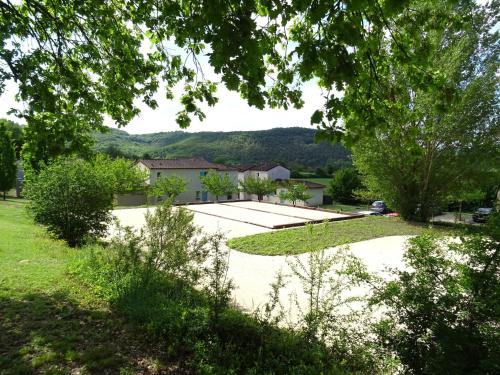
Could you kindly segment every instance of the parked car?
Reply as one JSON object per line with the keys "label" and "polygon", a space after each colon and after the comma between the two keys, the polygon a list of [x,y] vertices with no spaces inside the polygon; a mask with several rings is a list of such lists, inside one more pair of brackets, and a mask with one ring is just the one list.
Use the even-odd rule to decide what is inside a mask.
{"label": "parked car", "polygon": [[389,212],[387,206],[384,201],[377,201],[373,202],[370,208],[371,211],[378,214],[384,214],[388,212]]}
{"label": "parked car", "polygon": [[487,219],[493,212],[493,209],[491,208],[479,208],[473,213],[472,217],[473,221],[479,223],[484,223]]}

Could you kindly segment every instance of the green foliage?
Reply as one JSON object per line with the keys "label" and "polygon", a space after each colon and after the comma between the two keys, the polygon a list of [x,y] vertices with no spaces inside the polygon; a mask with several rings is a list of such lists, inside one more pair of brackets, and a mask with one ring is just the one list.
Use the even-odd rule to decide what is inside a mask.
{"label": "green foliage", "polygon": [[[127,228],[104,249],[96,246],[84,249],[82,256],[72,267],[72,273],[101,297],[108,301],[115,312],[141,327],[151,339],[163,341],[169,358],[178,358],[187,367],[199,372],[214,373],[291,373],[301,374],[324,373],[349,373],[352,367],[354,373],[358,365],[349,358],[336,357],[325,344],[318,342],[308,343],[300,333],[261,322],[228,305],[231,285],[227,277],[227,251],[222,246],[222,235],[218,234],[210,237],[207,241],[192,243],[199,234],[192,222],[192,213],[184,209],[174,208],[169,202],[148,215],[144,231],[138,234]],[[203,293],[194,287],[197,281],[201,282]],[[206,251],[198,252],[200,243]],[[208,255],[208,263],[204,261]]]}
{"label": "green foliage", "polygon": [[308,194],[306,185],[302,183],[289,183],[283,186],[286,190],[280,192],[279,197],[283,200],[292,202],[294,207],[298,201],[305,202],[313,196]]}
{"label": "green foliage", "polygon": [[348,203],[352,202],[356,200],[354,193],[357,190],[361,188],[361,180],[358,172],[353,168],[343,168],[338,170],[333,174],[333,178],[330,183],[330,186],[328,187],[329,193],[332,196],[333,200],[344,203]]}
{"label": "green foliage", "polygon": [[148,172],[140,169],[134,162],[123,158],[112,159],[99,153],[92,161],[95,168],[99,170],[99,173],[106,175],[113,188],[113,192],[116,194],[124,194],[145,189],[146,185],[145,184],[149,176]]}
{"label": "green foliage", "polygon": [[[329,251],[324,249],[316,250],[313,245],[307,257],[296,256],[288,260],[288,264],[291,270],[291,275],[299,281],[302,291],[306,297],[304,303],[300,302],[296,295],[291,297],[299,314],[299,326],[303,333],[306,340],[311,343],[320,342],[327,342],[331,345],[331,349],[340,357],[347,358],[349,362],[356,365],[360,373],[393,373],[397,367],[385,350],[376,344],[370,332],[370,326],[368,318],[361,307],[366,302],[366,298],[352,292],[357,288],[373,282],[373,278],[368,272],[365,265],[351,253],[347,246],[334,251]],[[314,238],[316,232],[320,231],[327,234],[329,227],[325,224],[315,228],[311,225],[306,226],[306,240]]]}
{"label": "green foliage", "polygon": [[48,231],[58,238],[63,239],[71,246],[81,245],[89,237],[98,238],[106,233],[107,226],[111,220],[110,211],[112,207],[113,191],[112,183],[108,178],[108,174],[103,173],[101,169],[95,168],[92,163],[77,159],[60,159],[41,169],[38,175],[31,175],[26,182],[25,194],[29,200],[28,208],[35,221],[47,226]]}
{"label": "green foliage", "polygon": [[388,347],[396,352],[409,373],[428,374],[444,373],[465,374],[479,374],[496,373],[499,369],[498,322],[500,318],[498,304],[500,297],[500,231],[500,217],[492,217],[485,233],[468,235],[462,238],[460,242],[445,242],[429,236],[424,236],[411,239],[405,258],[409,269],[394,272],[395,280],[386,283],[376,295],[375,302],[381,303],[389,309],[379,324],[379,336]]}
{"label": "green foliage", "polygon": [[148,276],[156,271],[163,272],[168,276],[187,285],[195,285],[201,276],[200,271],[200,266],[206,259],[208,255],[207,240],[201,233],[200,228],[196,227],[193,222],[194,213],[182,207],[173,208],[171,198],[156,208],[153,213],[147,212],[145,216],[146,224],[141,234],[144,245],[147,249],[144,261]]}
{"label": "green foliage", "polygon": [[228,173],[225,173],[223,176],[214,170],[209,170],[205,176],[200,177],[203,188],[203,190],[212,194],[216,197],[216,201],[218,201],[219,197],[225,195],[233,193],[239,189],[237,187],[231,179]]}
{"label": "green foliage", "polygon": [[186,191],[186,182],[181,178],[177,176],[165,176],[163,177],[157,178],[153,186],[149,188],[148,194],[154,197],[159,198],[165,195],[170,199],[174,199],[180,194]]}
{"label": "green foliage", "polygon": [[[177,131],[147,134],[129,134],[122,130],[108,129],[107,133],[95,133],[95,147],[96,151],[118,155],[123,154],[132,159],[142,158],[147,159],[195,156],[226,164],[243,165],[276,162],[293,169],[297,166],[308,168],[322,167],[327,163],[331,168],[351,164],[349,151],[340,144],[332,144],[328,142],[315,142],[316,130],[304,128],[276,128],[261,131],[208,132],[190,133]],[[146,153],[148,157],[142,156]]]}
{"label": "green foliage", "polygon": [[15,122],[7,119],[0,118],[0,127],[2,124],[6,127],[7,131],[11,133],[11,136],[15,146],[16,154],[16,158],[19,159],[21,150],[24,143],[23,127]]}
{"label": "green foliage", "polygon": [[249,194],[253,194],[257,195],[259,201],[263,200],[263,197],[268,195],[274,193],[276,189],[276,184],[271,180],[267,178],[263,178],[248,176],[244,180],[240,181],[241,190]]}
{"label": "green foliage", "polygon": [[228,278],[229,262],[229,257],[230,253],[228,248],[224,246],[224,235],[221,233],[216,233],[208,238],[210,253],[210,264],[206,271],[205,280],[205,285],[204,290],[207,295],[210,306],[212,324],[216,325],[220,324],[220,314],[226,309],[230,302],[231,292],[234,287],[232,281]]}
{"label": "green foliage", "polygon": [[26,201],[22,199],[11,199],[0,203],[0,267],[1,271],[0,306],[0,374],[5,375],[42,373],[49,374],[68,374],[78,368],[87,373],[119,373],[132,374],[154,372],[171,366],[184,369],[188,367],[166,358],[164,342],[154,341],[108,308],[105,301],[68,272],[69,265],[88,253],[86,248],[70,249],[64,241],[57,241],[50,237],[42,226],[34,224],[25,209]]}
{"label": "green foliage", "polygon": [[[351,100],[336,93],[350,89],[355,90],[373,106],[383,106],[372,83],[384,63],[389,59],[409,67],[411,80],[422,84],[439,82],[440,75],[435,74],[427,58],[428,34],[445,26],[440,18],[451,18],[460,28],[462,19],[449,13],[453,1],[441,1],[437,17],[428,16],[432,3],[417,0],[374,2],[345,1],[334,6],[324,0],[311,5],[301,1],[289,3],[274,1],[261,2],[232,0],[228,3],[190,1],[167,3],[148,0],[135,5],[122,0],[104,3],[94,0],[80,3],[57,1],[49,5],[40,0],[2,4],[1,23],[6,28],[1,41],[2,64],[0,87],[9,79],[19,82],[19,96],[27,105],[19,114],[27,119],[30,127],[33,122],[45,122],[59,128],[99,129],[106,113],[119,125],[124,125],[139,113],[137,102],[142,101],[152,108],[159,106],[153,96],[160,87],[165,88],[167,99],[174,99],[174,86],[179,85],[185,89],[178,99],[182,108],[177,114],[177,123],[183,128],[189,126],[193,116],[201,120],[205,117],[200,104],[215,105],[217,84],[205,78],[201,62],[206,60],[228,90],[239,92],[249,105],[261,109],[266,105],[272,108],[301,108],[303,104],[301,83],[315,79],[328,94],[325,105],[314,113],[310,120],[330,136],[338,135],[337,120],[350,110]],[[368,127],[381,120],[367,108],[359,116],[366,116]],[[412,26],[405,34],[399,33],[397,27],[401,20]],[[258,17],[265,18],[265,23],[257,22]],[[386,49],[381,40],[389,44]]]}
{"label": "green foliage", "polygon": [[[497,33],[491,33],[491,14],[472,8],[457,7],[449,11],[458,19],[469,19],[460,32],[455,30],[456,24],[443,18],[447,29],[442,32],[433,32],[428,37],[428,59],[441,70],[443,90],[432,88],[426,89],[412,82],[411,73],[407,66],[392,62],[376,73],[382,83],[376,85],[379,95],[385,98],[382,107],[374,103],[369,110],[379,117],[383,118],[386,125],[378,128],[371,134],[361,135],[353,150],[353,161],[358,170],[366,177],[364,181],[371,192],[383,199],[406,219],[428,220],[434,210],[446,203],[448,198],[463,191],[464,185],[473,190],[486,186],[499,179],[500,154],[498,144],[500,127],[498,86],[499,82],[498,69]],[[365,118],[354,111],[345,121],[366,125]],[[364,94],[348,90],[345,97],[356,102]],[[441,16],[442,6],[436,3],[429,13],[432,17]],[[399,27],[402,34],[412,30],[414,26],[406,20]]]}
{"label": "green foliage", "polygon": [[0,191],[3,191],[3,200],[7,199],[6,198],[6,191],[10,190],[15,184],[16,173],[17,169],[15,151],[10,132],[7,132],[6,126],[0,123]]}
{"label": "green foliage", "polygon": [[21,153],[23,161],[23,167],[28,174],[32,171],[37,172],[45,164],[47,164],[59,157],[77,156],[88,159],[92,154],[91,148],[93,141],[91,134],[84,124],[70,122],[70,118],[64,119],[61,124],[52,122],[56,121],[46,113],[36,117],[30,118],[28,125],[23,128],[25,141]]}

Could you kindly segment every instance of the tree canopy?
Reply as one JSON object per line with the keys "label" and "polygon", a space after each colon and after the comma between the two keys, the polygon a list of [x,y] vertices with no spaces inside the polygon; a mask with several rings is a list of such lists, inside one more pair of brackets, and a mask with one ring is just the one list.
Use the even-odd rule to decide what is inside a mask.
{"label": "tree canopy", "polygon": [[186,182],[181,177],[175,176],[164,176],[156,179],[155,183],[151,187],[148,194],[154,197],[159,198],[166,195],[168,199],[174,200],[178,195],[186,191]]}
{"label": "tree canopy", "polygon": [[5,201],[6,191],[10,189],[14,186],[16,175],[17,166],[16,165],[16,158],[13,143],[10,132],[7,132],[7,128],[4,124],[0,123],[0,189],[3,193],[3,198]]}
{"label": "tree canopy", "polygon": [[216,197],[216,201],[218,201],[219,197],[228,194],[230,194],[237,191],[238,189],[234,182],[231,179],[228,173],[225,173],[223,176],[214,170],[209,170],[207,175],[200,177],[201,181],[204,191],[212,193]]}
{"label": "tree canopy", "polygon": [[305,202],[313,196],[307,192],[307,188],[305,184],[301,183],[290,183],[285,186],[286,190],[280,192],[279,197],[284,200],[292,202],[293,206],[296,206],[297,201],[301,201]]}
{"label": "tree canopy", "polygon": [[247,177],[240,181],[241,190],[246,193],[251,194],[257,195],[259,201],[263,200],[263,197],[268,195],[274,193],[276,189],[276,185],[272,179],[255,177],[251,176],[247,176]]}
{"label": "tree canopy", "polygon": [[[378,96],[391,103],[390,107],[373,107],[370,111],[384,119],[385,125],[376,129],[372,134],[363,134],[353,149],[353,159],[355,165],[365,177],[367,187],[384,199],[405,218],[418,218],[424,221],[451,196],[462,192],[465,185],[473,189],[498,181],[500,174],[500,137],[498,55],[498,33],[492,33],[490,14],[473,14],[463,30],[456,30],[451,23],[444,32],[434,32],[429,38],[429,59],[443,71],[446,90],[424,90],[412,82],[411,75],[406,66],[392,63],[377,71],[381,83],[377,85]],[[352,112],[347,121],[362,121],[360,107],[358,112]],[[358,101],[359,93],[347,90],[346,100]],[[412,31],[412,25],[401,25],[400,33]],[[443,106],[443,95],[450,97],[447,104]]]}
{"label": "tree canopy", "polygon": [[[428,38],[432,31],[442,29],[446,20],[452,19],[455,28],[460,28],[464,17],[478,8],[472,0],[443,0],[438,3],[419,0],[362,1],[356,0],[324,0],[284,2],[279,0],[237,1],[195,0],[160,2],[150,0],[102,2],[98,0],[80,1],[59,1],[33,0],[17,2],[2,0],[0,4],[0,89],[8,79],[19,84],[19,98],[27,105],[16,114],[26,119],[28,125],[47,129],[68,128],[68,135],[82,134],[89,129],[102,129],[104,114],[108,115],[119,125],[125,125],[139,112],[137,101],[142,101],[154,109],[158,105],[153,96],[161,87],[169,100],[174,97],[173,87],[180,83],[185,88],[179,99],[184,108],[177,115],[177,121],[181,127],[189,126],[191,117],[205,118],[199,103],[216,104],[216,82],[209,80],[202,70],[205,60],[228,90],[238,91],[250,106],[265,107],[299,108],[303,105],[302,83],[314,79],[325,92],[325,106],[314,113],[311,120],[324,130],[324,135],[331,137],[339,132],[338,120],[356,106],[349,96],[342,98],[342,91],[356,90],[363,99],[360,103],[365,109],[358,115],[365,118],[362,128],[378,126],[382,118],[371,114],[369,107],[391,105],[378,99],[375,82],[379,82],[379,71],[387,60],[408,66],[410,80],[420,86],[432,83],[439,86],[441,76],[438,67],[429,68]],[[395,31],[401,22],[411,25],[404,33]],[[360,126],[358,122],[346,121],[346,128]],[[455,13],[456,8],[468,8],[468,13]]]}

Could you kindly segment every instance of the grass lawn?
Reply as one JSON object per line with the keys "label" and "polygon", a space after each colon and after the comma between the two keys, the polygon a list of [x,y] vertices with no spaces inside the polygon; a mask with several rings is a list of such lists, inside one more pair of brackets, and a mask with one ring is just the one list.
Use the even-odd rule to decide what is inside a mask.
{"label": "grass lawn", "polygon": [[[297,254],[326,248],[380,237],[398,235],[418,235],[430,230],[424,226],[405,222],[399,218],[376,216],[369,216],[364,218],[313,225],[311,234],[308,227],[293,228],[232,239],[228,241],[228,247],[247,253],[263,255],[278,255]],[[434,230],[442,232],[450,232],[450,229],[435,228]]]}
{"label": "grass lawn", "polygon": [[0,374],[30,374],[34,373],[59,374],[79,373],[112,374],[160,373],[180,371],[174,364],[165,365],[166,361],[160,353],[159,344],[148,343],[148,338],[113,314],[97,297],[84,288],[67,273],[68,265],[78,256],[78,250],[68,248],[63,242],[51,239],[42,228],[33,224],[24,210],[25,200],[11,198],[0,203]]}

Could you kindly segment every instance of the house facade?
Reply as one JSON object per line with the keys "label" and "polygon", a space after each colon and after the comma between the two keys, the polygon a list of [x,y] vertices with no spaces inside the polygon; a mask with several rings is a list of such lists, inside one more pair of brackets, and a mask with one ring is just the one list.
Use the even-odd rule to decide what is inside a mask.
{"label": "house facade", "polygon": [[[273,181],[280,180],[290,180],[290,170],[278,164],[261,164],[259,165],[243,166],[238,168],[239,171],[238,176],[238,181],[243,181],[245,178],[250,177],[265,179],[269,179]],[[243,192],[240,192],[240,200],[258,200],[257,196]],[[264,201],[270,201],[272,196],[268,196],[264,197]]]}
{"label": "house facade", "polygon": [[[309,182],[290,179],[290,170],[278,164],[266,164],[243,166],[238,168],[210,162],[202,158],[178,158],[180,159],[154,160],[141,160],[137,162],[137,166],[149,174],[148,184],[153,186],[158,178],[176,176],[184,180],[186,184],[186,191],[176,197],[176,203],[190,203],[214,201],[216,197],[210,193],[204,192],[200,177],[205,176],[209,170],[213,170],[222,175],[227,174],[235,186],[240,187],[240,182],[249,177],[268,179],[278,182],[278,186],[274,194],[264,197],[263,202],[289,204],[281,199],[279,195],[282,190],[286,190],[286,183],[304,183],[307,188],[307,193],[313,197],[305,202],[298,201],[296,205],[311,206],[317,206],[322,205],[324,185],[317,184]],[[235,193],[217,197],[219,201],[248,200],[258,200],[257,196],[243,192]]]}
{"label": "house facade", "polygon": [[[149,179],[147,183],[153,186],[158,178],[176,176],[184,180],[186,184],[186,191],[176,197],[176,203],[200,202],[211,201],[215,200],[215,196],[205,191],[204,193],[200,177],[206,176],[209,170],[214,170],[221,174],[228,174],[235,185],[238,185],[238,170],[224,165],[210,162],[202,158],[183,158],[179,159],[157,160],[141,160],[137,163],[138,167],[149,172]],[[238,193],[234,193],[229,195],[219,197],[219,201],[230,200],[238,200]]]}

